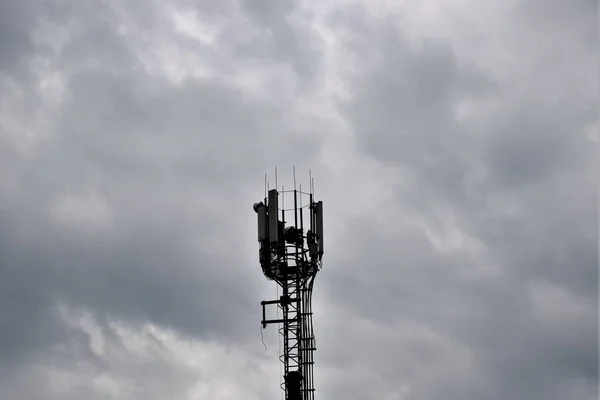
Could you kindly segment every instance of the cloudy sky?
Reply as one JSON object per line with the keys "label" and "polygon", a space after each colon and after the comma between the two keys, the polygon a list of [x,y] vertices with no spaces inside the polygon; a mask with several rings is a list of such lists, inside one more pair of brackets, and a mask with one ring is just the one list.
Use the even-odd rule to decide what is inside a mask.
{"label": "cloudy sky", "polygon": [[0,0],[0,396],[3,400],[138,399],[281,399],[276,327],[260,332],[260,301],[276,297],[276,286],[264,279],[258,264],[254,203],[262,197],[264,173],[279,167],[279,183],[291,185],[292,165],[306,186],[312,168],[317,197],[324,201],[327,249],[314,292],[316,351],[315,377],[318,399],[345,400],[591,400],[597,398],[598,252],[597,175],[597,2],[593,0],[362,0],[316,1]]}

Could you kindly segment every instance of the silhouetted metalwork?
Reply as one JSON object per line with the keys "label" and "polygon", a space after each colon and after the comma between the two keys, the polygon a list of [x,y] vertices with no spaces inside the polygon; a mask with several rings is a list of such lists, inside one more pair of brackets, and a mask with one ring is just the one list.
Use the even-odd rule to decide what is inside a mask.
{"label": "silhouetted metalwork", "polygon": [[[294,190],[280,191],[276,188],[265,193],[264,201],[254,204],[254,209],[258,216],[259,259],[264,275],[270,280],[274,280],[283,290],[278,300],[261,301],[263,314],[262,323],[263,330],[269,324],[280,324],[279,331],[283,339],[283,348],[280,358],[284,368],[284,381],[282,385],[287,400],[314,400],[313,353],[316,349],[313,330],[311,302],[314,279],[322,265],[323,247],[323,203],[313,199],[314,186],[310,175],[310,189],[308,193],[296,189],[294,170]],[[282,318],[266,319],[266,305],[276,305],[281,310]],[[290,199],[294,206],[287,209],[284,206],[286,197]]]}

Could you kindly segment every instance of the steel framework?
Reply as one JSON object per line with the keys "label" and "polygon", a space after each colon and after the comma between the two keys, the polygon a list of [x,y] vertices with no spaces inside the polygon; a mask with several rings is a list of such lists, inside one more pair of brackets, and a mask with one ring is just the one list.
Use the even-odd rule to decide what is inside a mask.
{"label": "steel framework", "polygon": [[[310,192],[306,193],[296,189],[287,191],[269,190],[263,202],[253,204],[258,216],[259,259],[264,275],[270,280],[274,280],[282,289],[281,297],[274,300],[262,301],[262,326],[263,330],[269,324],[280,324],[279,332],[283,340],[283,348],[280,357],[284,371],[282,387],[286,400],[314,400],[313,353],[316,349],[312,321],[312,292],[315,276],[322,266],[323,244],[323,203],[314,201],[312,178]],[[267,320],[266,305],[276,305],[281,312],[281,318]],[[293,196],[293,207],[285,209],[284,200],[286,196]],[[302,197],[308,200],[306,205],[302,206]],[[280,195],[282,200],[279,208]]]}

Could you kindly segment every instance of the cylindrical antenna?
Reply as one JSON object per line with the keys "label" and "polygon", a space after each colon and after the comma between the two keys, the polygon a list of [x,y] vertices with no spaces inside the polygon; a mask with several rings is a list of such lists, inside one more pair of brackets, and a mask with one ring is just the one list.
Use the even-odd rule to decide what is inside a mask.
{"label": "cylindrical antenna", "polygon": [[313,195],[312,194],[312,171],[313,170],[309,169],[309,194]]}
{"label": "cylindrical antenna", "polygon": [[275,188],[278,189],[278,181],[277,172],[277,168],[275,165]]}
{"label": "cylindrical antenna", "polygon": [[[294,195],[294,228],[298,230],[298,205],[297,192],[295,188],[294,189],[293,193]],[[296,263],[298,263],[298,248],[297,241],[294,246],[295,251]]]}
{"label": "cylindrical antenna", "polygon": [[267,189],[268,191],[267,184],[267,173],[265,173],[264,180],[264,186],[265,196],[265,200],[267,197]]}
{"label": "cylindrical antenna", "polygon": [[297,192],[295,188],[293,192],[294,198],[294,227],[297,228],[298,228],[298,209],[297,196]]}
{"label": "cylindrical antenna", "polygon": [[300,226],[300,230],[302,235],[304,235],[303,218],[302,199],[303,195],[302,191],[301,182],[299,185],[299,190],[300,194],[299,199],[299,210]]}
{"label": "cylindrical antenna", "polygon": [[[284,187],[282,184],[281,203],[282,207],[281,208],[281,215],[282,219],[281,223],[283,224],[285,230],[285,221],[286,223],[285,214],[285,198]],[[280,237],[281,242],[280,246],[282,246],[283,252],[283,256],[287,258],[287,248],[286,246],[284,237]]]}
{"label": "cylindrical antenna", "polygon": [[314,216],[315,212],[314,207],[314,200],[312,190],[312,176],[310,172],[309,173],[309,179],[310,177],[309,183],[310,189],[309,200],[309,204],[310,225],[310,230],[314,235]]}

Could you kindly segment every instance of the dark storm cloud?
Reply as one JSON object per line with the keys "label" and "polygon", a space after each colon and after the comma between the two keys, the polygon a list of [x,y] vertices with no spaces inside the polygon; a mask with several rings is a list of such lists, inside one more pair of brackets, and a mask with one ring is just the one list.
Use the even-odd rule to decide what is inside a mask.
{"label": "dark storm cloud", "polygon": [[[576,0],[568,2],[557,0],[546,1],[542,0],[529,0],[518,3],[515,8],[515,16],[525,23],[530,24],[534,23],[539,24],[543,27],[544,31],[538,31],[552,37],[554,33],[560,32],[561,35],[572,36],[586,46],[597,46],[598,40],[597,24],[598,12],[598,2],[594,0]],[[577,45],[575,42],[570,44]],[[554,29],[558,26],[560,29]]]}
{"label": "dark storm cloud", "polygon": [[223,29],[218,35],[220,41],[228,45],[221,50],[223,54],[236,59],[236,64],[225,62],[218,65],[226,69],[242,65],[272,67],[273,59],[282,67],[289,68],[291,75],[295,75],[306,84],[310,85],[320,71],[322,43],[308,28],[312,22],[310,11],[301,7],[298,2],[273,2],[260,0],[251,2],[230,0],[215,2],[199,1],[181,1],[181,11],[196,10],[205,21],[223,25]]}
{"label": "dark storm cloud", "polygon": [[[353,261],[336,269],[339,279],[327,282],[340,302],[378,322],[401,317],[431,326],[471,350],[481,377],[472,380],[462,376],[445,386],[415,380],[411,399],[462,398],[529,399],[591,398],[597,390],[597,207],[594,146],[584,134],[586,128],[597,122],[595,108],[584,90],[559,84],[562,79],[586,76],[589,59],[586,52],[579,54],[582,68],[567,69],[564,64],[549,65],[532,58],[533,68],[543,68],[539,75],[511,82],[498,82],[491,71],[488,76],[456,57],[450,44],[425,42],[420,48],[412,48],[393,24],[353,16],[347,46],[357,59],[374,60],[347,85],[352,88],[352,101],[342,105],[362,152],[395,168],[408,183],[398,185],[396,209],[378,209],[382,214],[407,213],[436,228],[448,229],[440,215],[451,215],[460,231],[479,242],[479,250],[440,251],[421,228],[400,224],[384,226],[372,216],[354,221],[345,237],[354,244],[347,260]],[[575,299],[586,312],[567,322],[558,310],[549,322],[538,317],[539,307],[531,298],[538,285],[549,285]],[[483,124],[457,116],[456,106],[463,102],[496,104]],[[547,44],[539,49],[539,59],[558,59],[566,47]],[[561,5],[573,21],[587,21],[587,11]],[[531,29],[538,34],[549,26],[545,18],[539,24],[518,28],[524,33]],[[532,3],[523,5],[523,12],[532,12],[537,6]],[[486,276],[484,265],[496,272]]]}
{"label": "dark storm cloud", "polygon": [[0,16],[0,49],[2,56],[0,59],[0,68],[3,70],[13,69],[32,48],[30,41],[29,34],[34,21],[31,11],[19,4],[19,1],[7,1],[2,5],[3,12]]}
{"label": "dark storm cloud", "polygon": [[[139,389],[117,394],[117,398],[182,397],[182,388],[207,376],[188,376],[189,370],[164,355],[149,365],[137,360],[113,325],[116,321],[139,332],[146,322],[170,329],[187,338],[215,338],[230,350],[255,340],[259,349],[258,314],[265,284],[256,266],[252,201],[261,196],[262,173],[276,165],[318,164],[324,133],[296,115],[297,99],[323,83],[322,42],[311,33],[312,13],[288,2],[181,1],[168,5],[158,2],[0,2],[0,84],[11,114],[32,137],[0,133],[0,398],[50,398],[51,379],[35,368],[40,360],[59,372],[75,368],[97,377],[114,370]],[[376,18],[362,9],[339,10],[329,21],[345,48],[352,75],[339,73],[353,98],[338,106],[361,152],[402,177],[402,182],[386,181],[395,196],[374,212],[358,216],[344,215],[340,204],[328,203],[328,218],[344,219],[345,231],[338,232],[341,248],[330,245],[326,267],[316,287],[317,379],[319,395],[334,398],[430,399],[590,399],[597,391],[597,221],[594,147],[581,131],[598,122],[588,94],[591,44],[589,13],[597,7],[590,2],[525,1],[511,13],[514,34],[524,39],[510,45],[522,78],[508,80],[461,55],[451,44],[431,39],[417,46],[388,18]],[[200,22],[217,28],[213,47],[176,33],[166,11],[196,12]],[[88,311],[101,330],[111,357],[95,354],[90,334],[66,324],[61,309]],[[51,107],[39,95],[43,73],[59,73],[65,93],[48,124],[27,125]],[[160,61],[184,70],[179,55],[196,55],[209,76],[172,82],[160,70]],[[86,374],[59,398],[102,398]],[[251,71],[266,80],[261,94],[235,84],[235,73]],[[454,227],[465,236],[463,245],[441,250],[432,234],[453,234]],[[164,347],[160,339],[148,334],[143,339]],[[177,49],[166,59],[161,48]],[[257,365],[239,360],[255,372]]]}
{"label": "dark storm cloud", "polygon": [[[254,326],[257,296],[250,296],[261,276],[249,273],[249,260],[231,252],[210,251],[218,237],[223,248],[244,241],[246,221],[237,217],[247,217],[250,204],[240,197],[247,179],[283,160],[278,156],[264,158],[285,144],[294,148],[297,162],[316,152],[314,135],[288,126],[293,111],[285,106],[289,99],[259,100],[224,81],[189,82],[178,88],[161,77],[147,75],[136,53],[153,50],[141,48],[139,39],[116,33],[122,18],[137,16],[137,29],[168,29],[153,11],[140,14],[122,5],[120,9],[81,3],[57,13],[34,13],[28,4],[18,2],[0,12],[3,18],[23,19],[5,28],[21,39],[7,43],[11,50],[4,53],[5,66],[30,52],[42,51],[49,64],[61,72],[65,85],[65,98],[49,139],[36,143],[34,157],[27,157],[11,146],[3,149],[3,174],[16,183],[13,189],[2,192],[0,239],[2,298],[0,351],[3,368],[30,355],[38,357],[53,345],[66,340],[68,331],[56,313],[57,305],[88,309],[102,321],[117,320],[132,324],[155,323],[194,337],[216,336],[241,339]],[[64,195],[84,200],[97,196],[104,208],[100,230],[73,215],[70,222],[57,221],[55,207]],[[67,42],[57,54],[50,53],[47,47],[33,48],[29,37],[42,16],[50,20],[50,32],[73,17]],[[19,85],[29,102],[38,103],[36,85],[4,69]],[[261,56],[276,65],[279,59],[269,46]],[[219,56],[235,57],[226,43],[219,43]],[[294,43],[285,45],[292,51]]]}

